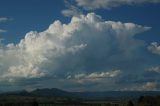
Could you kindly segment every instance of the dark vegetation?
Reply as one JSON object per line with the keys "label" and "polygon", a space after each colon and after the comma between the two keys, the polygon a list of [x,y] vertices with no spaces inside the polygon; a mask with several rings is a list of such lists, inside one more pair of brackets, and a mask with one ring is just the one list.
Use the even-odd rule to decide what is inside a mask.
{"label": "dark vegetation", "polygon": [[61,90],[53,88],[54,89],[38,89],[31,92],[23,91],[13,92],[1,93],[0,96],[0,106],[160,106],[160,96],[160,92],[135,92],[126,92],[128,91],[123,92],[117,91],[97,92],[68,92]]}

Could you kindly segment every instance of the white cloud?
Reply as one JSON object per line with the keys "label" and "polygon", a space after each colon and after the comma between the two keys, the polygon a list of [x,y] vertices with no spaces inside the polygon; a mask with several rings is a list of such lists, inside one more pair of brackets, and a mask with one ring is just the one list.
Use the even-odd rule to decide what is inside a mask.
{"label": "white cloud", "polygon": [[102,8],[105,9],[109,9],[115,7],[117,7],[123,5],[133,5],[138,4],[153,3],[160,3],[160,0],[76,0],[78,6],[84,7],[85,9],[90,10],[98,9]]}
{"label": "white cloud", "polygon": [[66,0],[64,1],[65,3],[65,5],[67,9],[65,9],[61,11],[62,15],[66,16],[67,17],[78,16],[82,15],[82,11],[77,7],[73,5]]}
{"label": "white cloud", "polygon": [[116,71],[107,72],[103,72],[97,73],[99,72],[95,72],[88,74],[83,74],[85,73],[81,74],[78,74],[74,76],[74,78],[79,79],[90,79],[103,78],[111,78],[117,76],[119,74],[120,70],[114,70]]}
{"label": "white cloud", "polygon": [[76,74],[72,76],[73,75],[69,75],[68,74],[67,79],[75,80],[76,82],[83,83],[94,82],[98,82],[96,81],[100,82],[105,79],[117,77],[120,73],[122,71],[118,70],[114,70],[114,71],[100,72],[95,72],[88,74],[84,73]]}
{"label": "white cloud", "polygon": [[34,67],[33,64],[28,64],[27,66],[21,65],[17,66],[13,66],[9,67],[8,72],[7,74],[3,74],[5,75],[1,77],[7,78],[10,80],[8,81],[13,80],[14,80],[14,77],[16,80],[17,77],[22,78],[33,78],[38,77],[36,78],[41,77],[42,77],[46,74],[42,72],[37,68],[39,67]]}
{"label": "white cloud", "polygon": [[154,82],[147,82],[146,84],[142,85],[141,90],[145,90],[148,91],[152,90],[156,90],[157,84]]}
{"label": "white cloud", "polygon": [[[143,26],[132,23],[126,23],[110,21],[103,21],[101,17],[93,13],[90,13],[86,15],[81,15],[78,17],[72,17],[71,22],[67,24],[63,24],[59,21],[55,21],[54,23],[50,25],[48,29],[42,32],[32,31],[26,34],[24,38],[17,44],[10,44],[6,45],[2,44],[0,46],[0,81],[7,80],[10,82],[18,80],[19,79],[23,79],[28,80],[28,79],[45,77],[50,76],[56,76],[62,78],[68,73],[71,73],[71,75],[75,75],[77,73],[91,73],[89,74],[85,74],[80,76],[89,79],[100,79],[109,78],[116,79],[120,71],[113,71],[95,72],[98,70],[111,70],[114,68],[118,68],[120,64],[122,67],[126,67],[126,64],[131,65],[129,64],[135,65],[129,62],[134,59],[138,59],[140,55],[134,53],[140,50],[141,47],[144,47],[144,42],[140,40],[134,38],[136,34],[141,33],[150,29],[150,27]],[[61,80],[58,84],[62,83]],[[106,79],[103,83],[106,83]],[[62,85],[64,85],[64,81]]]}
{"label": "white cloud", "polygon": [[146,82],[142,84],[134,84],[122,89],[124,91],[152,91],[157,90],[157,83],[155,82]]}
{"label": "white cloud", "polygon": [[66,10],[62,10],[61,12],[64,16],[68,17],[75,16],[80,16],[78,15],[82,14],[75,9],[64,9]]}
{"label": "white cloud", "polygon": [[0,33],[8,32],[6,30],[0,29]]}
{"label": "white cloud", "polygon": [[[0,23],[3,22],[5,22],[10,20],[12,20],[6,17],[0,17]],[[0,28],[0,33],[8,32],[6,31],[8,30],[1,29]]]}
{"label": "white cloud", "polygon": [[154,54],[160,55],[160,44],[159,46],[157,42],[155,42],[151,43],[148,47],[148,50]]}
{"label": "white cloud", "polygon": [[160,66],[155,66],[157,67],[152,67],[148,69],[148,71],[153,72],[160,73]]}
{"label": "white cloud", "polygon": [[5,22],[9,20],[8,18],[4,17],[0,17],[0,22]]}

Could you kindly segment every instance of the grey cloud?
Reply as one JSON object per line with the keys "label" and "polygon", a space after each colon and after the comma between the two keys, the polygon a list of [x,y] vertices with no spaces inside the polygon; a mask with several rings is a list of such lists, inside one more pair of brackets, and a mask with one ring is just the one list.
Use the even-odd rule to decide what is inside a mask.
{"label": "grey cloud", "polygon": [[[5,22],[12,20],[12,19],[5,17],[0,17],[0,23]],[[8,32],[6,31],[8,30],[1,29],[0,28],[0,33]]]}
{"label": "grey cloud", "polygon": [[73,5],[66,0],[64,0],[65,4],[65,5],[67,9],[62,10],[61,13],[63,15],[67,17],[78,16],[82,15],[82,11],[77,7]]}
{"label": "grey cloud", "polygon": [[0,33],[8,32],[6,30],[0,29]]}
{"label": "grey cloud", "polygon": [[153,42],[148,46],[148,50],[154,54],[160,55],[160,44],[159,46],[157,42]]}
{"label": "grey cloud", "polygon": [[120,70],[116,70],[114,71],[110,71],[98,73],[99,72],[94,72],[89,74],[83,73],[73,75],[69,75],[68,74],[67,79],[73,80],[79,83],[84,83],[82,84],[88,83],[101,82],[106,79],[111,78],[117,77],[120,73]]}
{"label": "grey cloud", "polygon": [[4,22],[8,20],[8,18],[4,17],[0,17],[0,22]]}
{"label": "grey cloud", "polygon": [[138,4],[153,3],[160,3],[160,0],[76,0],[78,6],[80,6],[86,9],[87,10],[102,9],[100,8],[105,9],[109,9],[123,5],[134,5]]}
{"label": "grey cloud", "polygon": [[153,82],[144,82],[146,83],[138,84],[133,84],[129,86],[127,86],[120,90],[124,91],[122,90],[127,91],[153,91],[157,90],[157,83]]}
{"label": "grey cloud", "polygon": [[154,66],[156,67],[152,67],[148,69],[148,71],[153,72],[160,73],[160,66]]}

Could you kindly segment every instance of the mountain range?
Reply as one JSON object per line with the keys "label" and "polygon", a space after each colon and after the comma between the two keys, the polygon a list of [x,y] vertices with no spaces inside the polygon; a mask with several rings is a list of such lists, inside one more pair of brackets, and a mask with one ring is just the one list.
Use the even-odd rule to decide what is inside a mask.
{"label": "mountain range", "polygon": [[44,88],[42,89],[37,89],[29,92],[25,90],[21,91],[9,92],[1,93],[0,96],[6,96],[10,95],[21,96],[31,96],[48,97],[63,97],[74,98],[72,97],[76,98],[89,99],[109,99],[122,98],[120,99],[125,98],[123,99],[128,98],[137,98],[141,96],[153,96],[160,95],[160,91],[109,91],[97,92],[99,91],[93,92],[70,92],[55,88]]}

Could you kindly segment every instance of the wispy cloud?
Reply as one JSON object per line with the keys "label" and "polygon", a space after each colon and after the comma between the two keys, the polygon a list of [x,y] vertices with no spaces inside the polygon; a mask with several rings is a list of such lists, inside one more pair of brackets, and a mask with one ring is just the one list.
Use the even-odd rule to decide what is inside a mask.
{"label": "wispy cloud", "polygon": [[125,91],[152,91],[157,90],[157,83],[155,82],[144,82],[146,83],[138,84],[133,84],[129,86],[128,85],[125,89],[125,87],[122,89],[120,90]]}
{"label": "wispy cloud", "polygon": [[123,5],[134,5],[139,4],[154,3],[160,3],[160,0],[76,0],[78,6],[82,7],[87,10],[102,9],[109,9]]}
{"label": "wispy cloud", "polygon": [[99,72],[94,72],[89,74],[83,73],[73,75],[69,75],[68,74],[67,79],[74,80],[80,83],[85,83],[83,84],[90,82],[98,82],[96,81],[101,82],[103,80],[116,77],[120,74],[121,71],[119,70],[112,70],[114,71],[109,71],[101,72],[97,71]]}
{"label": "wispy cloud", "polygon": [[148,71],[153,72],[160,73],[160,66],[156,66],[149,68]]}
{"label": "wispy cloud", "polygon": [[62,10],[61,13],[63,15],[67,17],[78,16],[79,16],[83,13],[82,12],[79,8],[74,5],[73,5],[69,2],[66,0],[64,0],[65,4],[65,5],[67,9]]}
{"label": "wispy cloud", "polygon": [[12,20],[12,19],[5,17],[0,17],[0,22],[6,22]]}
{"label": "wispy cloud", "polygon": [[7,31],[7,30],[0,29],[0,33],[8,32]]}
{"label": "wispy cloud", "polygon": [[[0,17],[0,23],[5,22],[11,21],[13,19],[5,17]],[[8,31],[0,28],[0,33],[4,33]]]}

